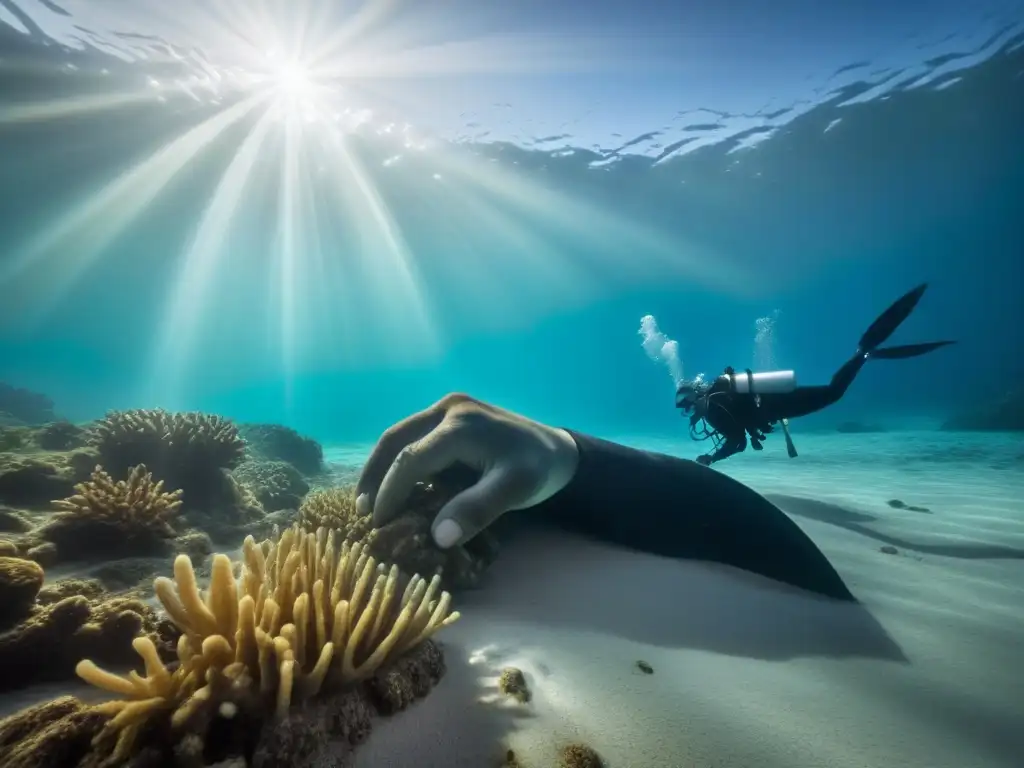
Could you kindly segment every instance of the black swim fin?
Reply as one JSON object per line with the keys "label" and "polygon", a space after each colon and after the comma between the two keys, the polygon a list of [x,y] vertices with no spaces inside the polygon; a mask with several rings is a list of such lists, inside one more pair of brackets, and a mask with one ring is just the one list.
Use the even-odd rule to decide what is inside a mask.
{"label": "black swim fin", "polygon": [[893,334],[898,327],[911,313],[927,288],[927,283],[923,283],[899,299],[877,318],[862,336],[859,343],[859,350],[864,353],[872,353]]}
{"label": "black swim fin", "polygon": [[915,357],[926,354],[934,350],[957,342],[948,340],[944,341],[889,347],[876,349],[868,354],[870,359],[903,359]]}

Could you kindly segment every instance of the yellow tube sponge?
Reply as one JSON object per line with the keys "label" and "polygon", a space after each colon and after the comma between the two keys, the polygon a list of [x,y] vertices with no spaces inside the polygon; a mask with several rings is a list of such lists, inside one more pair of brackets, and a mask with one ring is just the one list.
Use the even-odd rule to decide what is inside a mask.
{"label": "yellow tube sponge", "polygon": [[397,567],[378,564],[361,543],[337,542],[344,535],[321,528],[314,534],[294,526],[274,541],[257,544],[251,536],[244,541],[241,573],[236,579],[230,559],[221,553],[214,557],[209,588],[201,594],[190,559],[183,555],[174,561],[174,579],[159,577],[154,584],[157,598],[182,633],[177,650],[179,665],[172,671],[162,663],[151,640],[140,636],[133,645],[145,666],[145,677],[133,672],[123,677],[104,671],[90,661],[81,662],[75,670],[84,681],[124,698],[101,706],[114,717],[98,738],[117,737],[111,761],[130,755],[141,728],[157,715],[169,716],[172,729],[192,728],[220,704],[256,697],[266,710],[283,717],[293,701],[314,697],[324,688],[335,690],[373,676],[378,670],[460,617],[450,610],[450,594],[439,591],[439,576],[428,582],[416,575],[404,583]]}

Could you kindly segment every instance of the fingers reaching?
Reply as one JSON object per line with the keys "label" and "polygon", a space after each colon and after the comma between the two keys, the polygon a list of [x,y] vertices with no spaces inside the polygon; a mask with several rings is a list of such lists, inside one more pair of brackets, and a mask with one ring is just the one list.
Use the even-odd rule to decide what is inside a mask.
{"label": "fingers reaching", "polygon": [[465,433],[456,430],[450,421],[444,421],[421,439],[401,448],[381,482],[373,506],[373,524],[378,527],[386,524],[399,515],[415,484],[427,481],[434,475],[458,462],[468,463],[472,461],[473,449]]}
{"label": "fingers reaching", "polygon": [[362,509],[359,514],[366,514],[372,510],[383,479],[401,451],[427,435],[441,422],[445,414],[445,410],[436,404],[431,407],[410,416],[386,430],[378,441],[364,466],[356,487],[356,494]]}
{"label": "fingers reaching", "polygon": [[533,474],[521,468],[506,465],[496,467],[484,474],[476,484],[456,495],[444,505],[433,522],[432,533],[437,545],[442,548],[447,548],[470,540],[508,510],[516,507],[536,490]]}

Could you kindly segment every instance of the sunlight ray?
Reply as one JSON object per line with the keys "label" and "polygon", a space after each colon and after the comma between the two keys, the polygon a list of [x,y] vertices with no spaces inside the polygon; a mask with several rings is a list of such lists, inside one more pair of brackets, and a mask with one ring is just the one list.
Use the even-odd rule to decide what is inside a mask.
{"label": "sunlight ray", "polygon": [[354,41],[364,36],[376,24],[397,8],[396,0],[362,0],[361,6],[341,24],[337,32],[322,42],[319,47],[310,51],[308,60],[311,67],[322,68],[325,62],[331,60]]}
{"label": "sunlight ray", "polygon": [[0,106],[0,125],[5,125],[61,119],[94,112],[103,112],[142,102],[156,102],[160,91],[151,88],[134,92],[86,95],[47,101]]}
{"label": "sunlight ray", "polygon": [[289,410],[293,404],[293,390],[296,371],[296,325],[297,261],[300,257],[297,239],[302,225],[299,206],[300,184],[300,129],[297,118],[291,117],[285,124],[284,150],[281,159],[281,184],[278,201],[278,226],[276,248],[279,310],[281,359],[284,379],[285,405]]}
{"label": "sunlight ray", "polygon": [[329,345],[332,352],[349,349],[353,340],[351,335],[352,325],[346,322],[338,323],[334,322],[336,306],[340,305],[343,313],[350,311],[353,303],[346,292],[347,282],[335,278],[333,267],[339,263],[339,259],[328,259],[324,247],[324,234],[330,217],[320,218],[321,201],[318,196],[321,186],[314,181],[310,172],[310,177],[302,188],[302,197],[299,204],[306,215],[306,243],[304,251],[307,273],[307,282],[303,291],[307,298],[306,302],[308,326],[302,330],[318,337],[322,334],[332,334],[340,330],[343,336],[339,343]]}
{"label": "sunlight ray", "polygon": [[[488,35],[465,40],[446,41],[416,46],[408,45],[395,46],[382,55],[383,40],[370,45],[355,47],[320,65],[324,77],[388,78],[410,79],[459,75],[552,73],[575,73],[605,70],[610,67],[609,52],[599,41],[574,39],[567,41],[557,36],[535,35],[527,36],[505,35]],[[621,56],[616,58],[616,63],[623,61]]]}
{"label": "sunlight ray", "polygon": [[37,315],[45,314],[81,277],[117,236],[121,234],[183,168],[227,129],[240,120],[262,101],[261,97],[250,97],[212,116],[162,147],[141,163],[122,174],[97,192],[92,194],[31,242],[0,271],[0,285],[8,286],[45,261],[44,275],[39,276],[47,296],[32,292],[32,307]]}
{"label": "sunlight ray", "polygon": [[[373,284],[365,288],[374,295],[377,305],[374,310],[378,322],[393,324],[407,334],[407,341],[415,344],[420,354],[432,355],[438,343],[433,320],[428,309],[424,288],[420,283],[413,257],[401,231],[366,171],[340,134],[334,134],[328,143],[338,174],[332,174],[337,188],[359,226],[359,256]],[[369,222],[373,227],[367,228],[363,222]]]}
{"label": "sunlight ray", "polygon": [[668,237],[604,208],[573,197],[526,178],[520,172],[499,163],[470,158],[454,149],[431,154],[444,175],[451,174],[467,185],[492,195],[506,206],[526,212],[572,235],[589,248],[588,255],[610,274],[627,272],[657,278],[695,280],[706,286],[734,293],[743,293],[750,289],[748,278],[720,254],[711,254],[696,244],[681,242],[678,236]]}
{"label": "sunlight ray", "polygon": [[[528,221],[520,220],[462,185],[439,179],[440,195],[445,210],[436,217],[440,221],[473,221],[474,240],[464,244],[466,232],[452,231],[455,240],[449,253],[448,287],[458,287],[454,293],[472,302],[471,308],[478,317],[489,317],[491,326],[508,329],[519,322],[527,322],[531,319],[518,310],[526,303],[536,312],[567,306],[593,294],[602,281],[590,271],[581,268],[572,255],[561,251],[544,239]],[[452,253],[458,253],[460,244],[464,250],[472,250],[455,264]]]}
{"label": "sunlight ray", "polygon": [[249,188],[251,175],[273,123],[269,114],[265,113],[245,137],[219,181],[203,214],[196,231],[185,252],[159,333],[159,342],[155,344],[152,382],[160,393],[153,393],[154,401],[166,402],[179,396],[182,380],[188,372],[187,362],[197,340],[197,331],[209,308],[207,302],[222,262],[223,251],[229,233]]}

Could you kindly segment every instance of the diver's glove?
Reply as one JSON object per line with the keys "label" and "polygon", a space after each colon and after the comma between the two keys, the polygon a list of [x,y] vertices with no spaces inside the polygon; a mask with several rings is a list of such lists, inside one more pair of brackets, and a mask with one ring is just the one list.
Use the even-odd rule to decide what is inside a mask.
{"label": "diver's glove", "polygon": [[568,431],[550,427],[461,394],[449,394],[430,407],[388,428],[375,446],[356,486],[358,514],[372,514],[374,527],[382,526],[399,516],[416,482],[425,482],[447,469],[462,464],[479,473],[479,480],[450,499],[439,511],[430,528],[437,546],[447,548],[470,540],[507,511],[525,509],[540,504],[562,490],[574,477],[579,461],[578,447]]}
{"label": "diver's glove", "polygon": [[709,454],[705,454],[697,457],[696,462],[704,466],[710,466],[712,463],[712,456]]}

